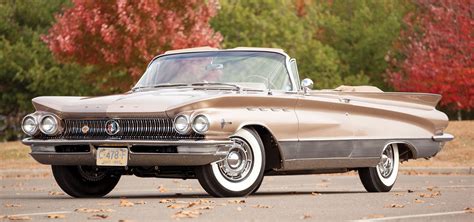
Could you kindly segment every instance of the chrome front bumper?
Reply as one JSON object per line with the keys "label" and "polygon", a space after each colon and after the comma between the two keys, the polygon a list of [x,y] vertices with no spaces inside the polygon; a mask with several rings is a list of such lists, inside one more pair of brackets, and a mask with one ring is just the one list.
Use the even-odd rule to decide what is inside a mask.
{"label": "chrome front bumper", "polygon": [[[215,141],[206,140],[194,141],[187,140],[175,141],[158,141],[136,140],[64,140],[60,139],[38,140],[27,138],[22,141],[23,144],[32,146],[30,155],[37,161],[43,164],[54,165],[96,165],[96,155],[97,147],[103,146],[112,147],[129,148],[129,153],[128,166],[193,166],[204,165],[224,159],[227,155],[229,151],[233,146],[233,142],[229,140]],[[132,152],[131,147],[138,146],[176,146],[178,153]],[[90,148],[88,152],[56,152],[55,146],[61,145],[88,145]]]}

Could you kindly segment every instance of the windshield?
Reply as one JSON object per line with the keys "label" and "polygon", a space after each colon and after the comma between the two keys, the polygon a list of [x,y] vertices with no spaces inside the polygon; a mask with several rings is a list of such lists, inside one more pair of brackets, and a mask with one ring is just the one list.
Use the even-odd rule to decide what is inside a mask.
{"label": "windshield", "polygon": [[286,59],[285,56],[277,53],[267,52],[226,51],[225,51],[220,51],[216,52],[207,52],[187,53],[161,56],[156,59],[150,64],[144,74],[135,87],[136,88],[156,87],[162,85],[188,84],[199,83],[217,83],[236,84],[245,88],[281,90],[291,91],[292,87],[286,67],[285,63]]}

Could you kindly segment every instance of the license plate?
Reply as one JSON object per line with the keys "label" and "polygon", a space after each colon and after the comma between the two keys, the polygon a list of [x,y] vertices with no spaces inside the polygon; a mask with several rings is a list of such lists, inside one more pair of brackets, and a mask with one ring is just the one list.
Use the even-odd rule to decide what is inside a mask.
{"label": "license plate", "polygon": [[99,166],[127,166],[128,158],[128,149],[126,148],[106,148],[100,147],[97,149],[96,164]]}

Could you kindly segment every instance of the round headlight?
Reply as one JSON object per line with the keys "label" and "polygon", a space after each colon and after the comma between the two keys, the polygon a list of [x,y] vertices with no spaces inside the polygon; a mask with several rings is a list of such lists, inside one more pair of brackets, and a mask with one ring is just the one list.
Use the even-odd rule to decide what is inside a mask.
{"label": "round headlight", "polygon": [[194,131],[197,133],[202,134],[206,132],[209,128],[209,121],[207,117],[203,115],[199,115],[194,118],[192,126]]}
{"label": "round headlight", "polygon": [[22,121],[22,129],[24,133],[30,136],[32,136],[38,132],[38,124],[36,120],[37,119],[30,115],[28,115],[24,117]]}
{"label": "round headlight", "polygon": [[59,128],[58,119],[51,115],[46,115],[41,119],[40,124],[40,131],[47,135],[54,135],[58,132]]}
{"label": "round headlight", "polygon": [[176,117],[174,123],[174,127],[177,132],[181,134],[185,134],[189,133],[190,129],[188,117],[183,115],[180,115]]}

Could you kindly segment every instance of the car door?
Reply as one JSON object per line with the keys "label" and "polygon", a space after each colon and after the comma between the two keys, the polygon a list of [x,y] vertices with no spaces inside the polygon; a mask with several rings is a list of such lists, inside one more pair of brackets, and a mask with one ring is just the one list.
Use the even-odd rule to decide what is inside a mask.
{"label": "car door", "polygon": [[298,145],[294,157],[295,159],[299,159],[344,158],[350,157],[353,147],[352,141],[353,135],[353,131],[350,119],[349,111],[350,107],[340,96],[338,92],[334,91],[312,91],[307,94],[303,95],[298,99],[295,110],[298,120]]}

